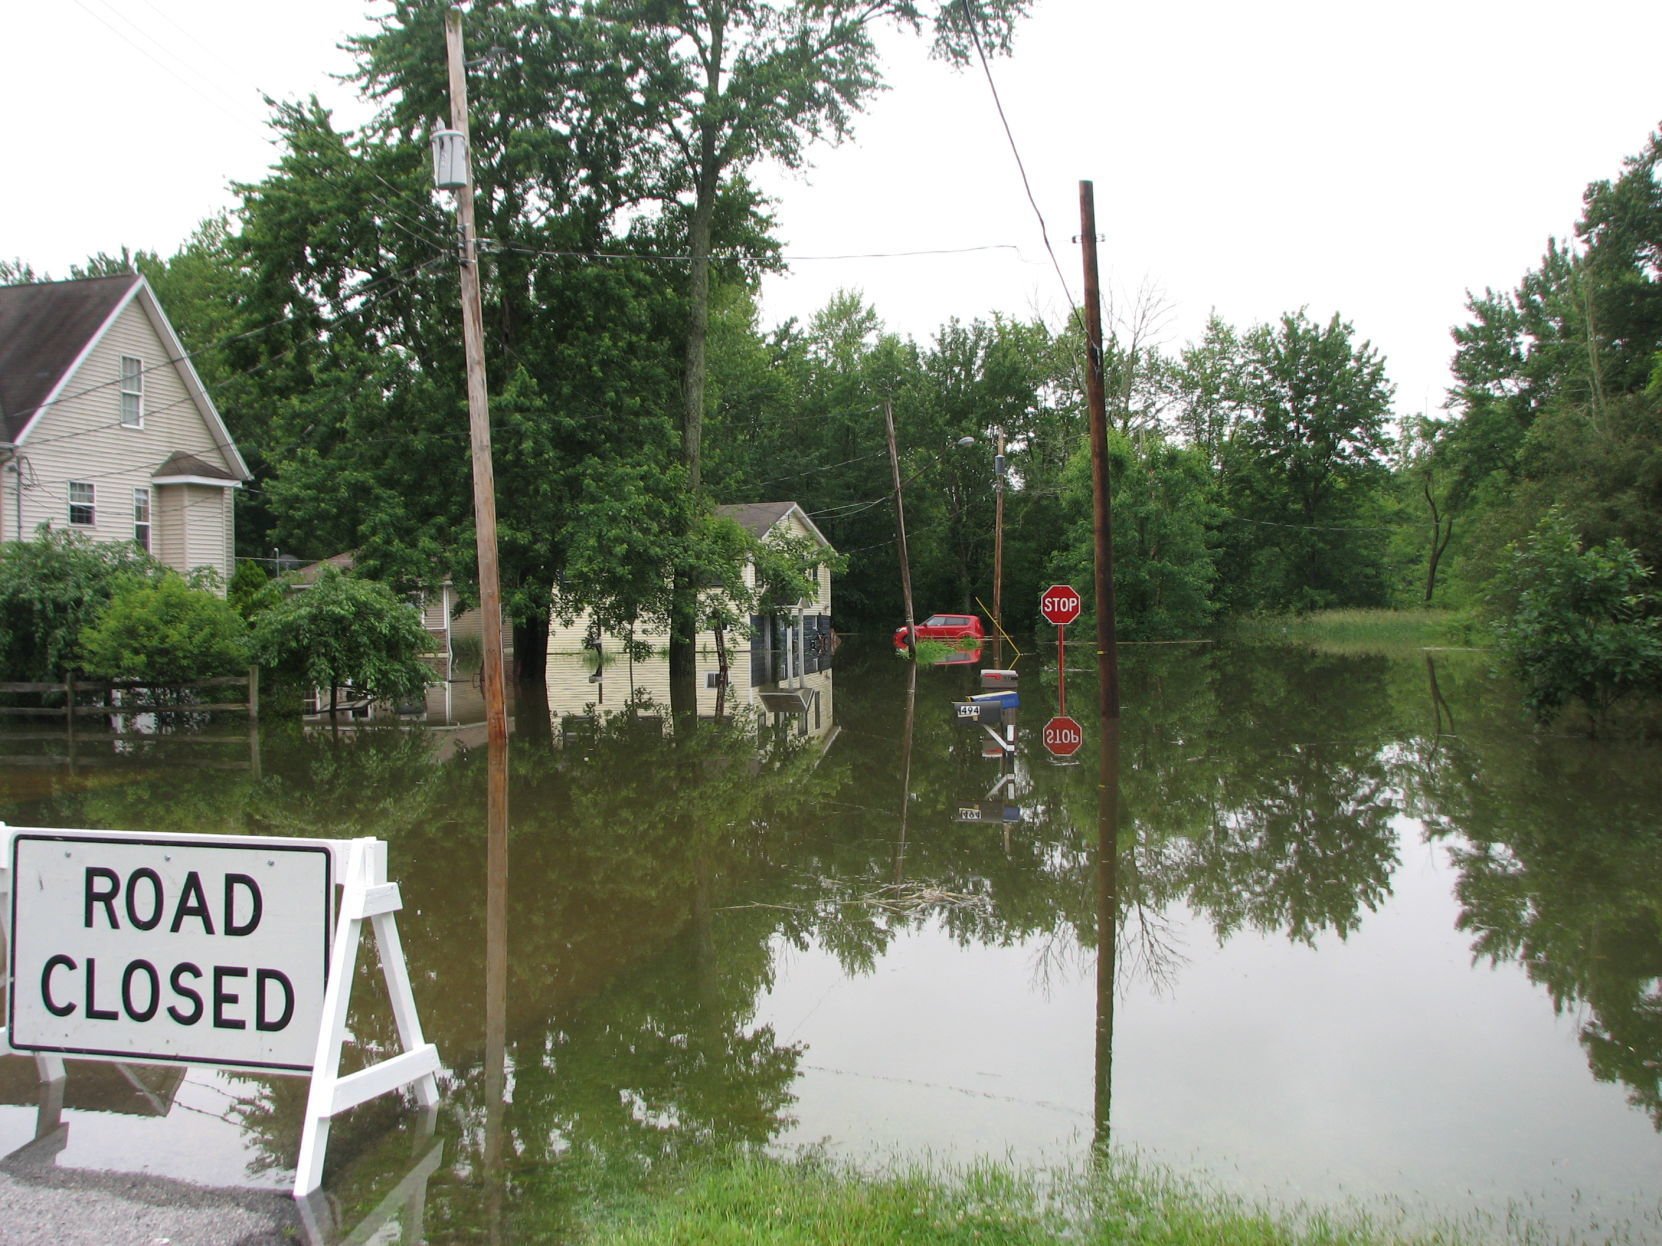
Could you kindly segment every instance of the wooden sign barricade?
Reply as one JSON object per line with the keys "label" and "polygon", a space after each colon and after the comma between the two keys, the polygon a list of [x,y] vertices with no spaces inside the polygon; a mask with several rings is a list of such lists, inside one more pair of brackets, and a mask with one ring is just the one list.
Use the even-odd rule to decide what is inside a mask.
{"label": "wooden sign barricade", "polygon": [[[388,880],[386,844],[378,839],[312,840],[8,827],[0,823],[0,891],[8,1005],[0,1045],[33,1058],[44,1086],[64,1080],[64,1056],[110,1062],[157,1062],[310,1076],[294,1189],[297,1199],[319,1189],[332,1118],[372,1098],[410,1086],[424,1109],[437,1106],[438,1049],[424,1039],[394,916],[402,906],[398,886]],[[357,953],[366,922],[375,941],[401,1047],[399,1054],[342,1077],[339,1069]]]}

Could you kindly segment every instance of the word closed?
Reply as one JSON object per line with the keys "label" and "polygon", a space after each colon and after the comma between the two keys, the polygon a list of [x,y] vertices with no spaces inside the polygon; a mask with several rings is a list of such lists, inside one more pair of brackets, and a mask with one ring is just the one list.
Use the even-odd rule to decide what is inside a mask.
{"label": "word closed", "polygon": [[256,1068],[306,1070],[312,1066],[328,969],[332,908],[332,857],[326,845],[242,839],[161,838],[65,831],[17,834],[12,840],[11,999],[8,1040],[15,1050],[141,1060],[166,1060]]}

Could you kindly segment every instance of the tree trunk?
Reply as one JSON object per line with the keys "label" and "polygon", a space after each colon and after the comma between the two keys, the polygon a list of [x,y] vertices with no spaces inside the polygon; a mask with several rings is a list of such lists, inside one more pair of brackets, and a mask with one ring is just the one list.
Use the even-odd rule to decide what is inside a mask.
{"label": "tree trunk", "polygon": [[530,620],[514,619],[512,623],[514,650],[513,676],[517,684],[538,685],[545,683],[550,625],[548,614],[542,614]]}
{"label": "tree trunk", "polygon": [[[724,30],[718,15],[712,21],[709,67],[705,93],[705,115],[700,126],[696,197],[689,241],[691,264],[683,394],[683,461],[687,474],[687,486],[697,505],[701,492],[701,437],[707,373],[706,351],[708,330],[710,253],[716,192],[719,182],[718,136]],[[696,586],[680,567],[673,577],[670,615],[669,668],[672,713],[679,720],[696,721]]]}

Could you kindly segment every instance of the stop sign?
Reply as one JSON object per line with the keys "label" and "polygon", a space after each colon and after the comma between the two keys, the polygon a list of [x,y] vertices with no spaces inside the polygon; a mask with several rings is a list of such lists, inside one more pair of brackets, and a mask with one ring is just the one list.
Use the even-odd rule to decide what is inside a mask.
{"label": "stop sign", "polygon": [[1044,745],[1051,754],[1060,757],[1071,757],[1083,744],[1083,731],[1079,723],[1072,717],[1063,715],[1051,718],[1043,728],[1042,737]]}
{"label": "stop sign", "polygon": [[1041,613],[1046,622],[1060,626],[1070,624],[1079,617],[1082,607],[1081,595],[1071,585],[1055,584],[1045,590],[1041,598]]}

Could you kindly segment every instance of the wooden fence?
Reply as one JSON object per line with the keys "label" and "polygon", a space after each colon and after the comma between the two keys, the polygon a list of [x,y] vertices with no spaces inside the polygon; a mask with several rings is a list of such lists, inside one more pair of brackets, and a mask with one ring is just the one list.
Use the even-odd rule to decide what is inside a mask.
{"label": "wooden fence", "polygon": [[[116,714],[168,714],[216,712],[244,712],[252,722],[259,717],[259,669],[251,666],[247,675],[192,681],[165,686],[130,680],[85,680],[70,675],[64,683],[30,682],[0,682],[0,694],[61,695],[64,704],[57,706],[0,706],[0,716],[58,717],[72,724],[76,716],[106,716]],[[244,700],[219,702],[155,703],[148,697],[129,702],[116,694],[151,691],[168,692],[244,688]],[[86,697],[98,698],[87,704]]]}

